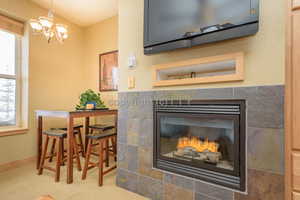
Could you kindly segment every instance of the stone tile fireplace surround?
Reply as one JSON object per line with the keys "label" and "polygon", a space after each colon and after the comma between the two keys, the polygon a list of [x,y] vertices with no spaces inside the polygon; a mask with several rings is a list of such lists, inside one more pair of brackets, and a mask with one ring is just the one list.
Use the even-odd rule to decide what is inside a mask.
{"label": "stone tile fireplace surround", "polygon": [[[119,99],[118,148],[118,159],[117,182],[118,186],[154,200],[255,200],[283,200],[284,186],[284,123],[283,125],[284,113],[283,109],[284,101],[284,86],[278,85],[274,86],[265,86],[209,89],[176,90],[140,92],[124,92],[119,93]],[[247,193],[241,194],[232,190],[206,183],[200,180],[185,177],[157,170],[152,168],[153,142],[153,100],[211,100],[246,99],[246,111],[247,123],[246,127],[247,147]]]}

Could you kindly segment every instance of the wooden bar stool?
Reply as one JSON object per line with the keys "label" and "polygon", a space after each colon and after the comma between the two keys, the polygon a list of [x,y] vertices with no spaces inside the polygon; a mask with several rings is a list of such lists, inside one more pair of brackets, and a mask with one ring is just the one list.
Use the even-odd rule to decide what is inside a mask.
{"label": "wooden bar stool", "polygon": [[[78,142],[77,142],[79,149],[79,153],[81,153],[84,158],[85,154],[85,150],[83,142],[81,128],[83,128],[83,125],[75,125],[73,128],[74,132],[75,140],[77,135]],[[63,128],[58,128],[56,129],[67,131],[67,128],[65,127],[61,127]]]}
{"label": "wooden bar stool", "polygon": [[[104,171],[104,161],[106,164],[108,159],[109,161],[110,152],[115,157],[116,157],[117,149],[116,140],[117,134],[115,133],[100,133],[102,134],[94,135],[88,135],[87,137],[89,138],[87,151],[85,159],[85,163],[82,176],[82,180],[86,180],[87,172],[88,170],[98,166],[99,170],[99,180],[98,182],[99,186],[103,186],[103,176],[111,171],[117,167],[116,164],[108,169]],[[93,141],[97,141],[99,146],[98,147],[99,150],[98,155],[99,160],[98,163],[96,163],[90,162],[90,155],[96,155],[92,153],[93,145]],[[112,148],[114,149],[110,150],[109,148],[108,141],[111,139],[113,141]]]}
{"label": "wooden bar stool", "polygon": [[[90,132],[90,135],[92,135],[96,132],[101,133],[103,133],[109,130],[111,130],[115,128],[116,127],[112,125],[98,124],[94,124],[96,125],[91,125],[87,127],[92,130],[88,132]],[[87,152],[87,148],[89,139],[89,137],[86,137],[89,135],[86,135],[85,142],[85,152]],[[98,144],[93,144],[96,145]]]}
{"label": "wooden bar stool", "polygon": [[[54,131],[53,129],[48,131],[43,132],[43,134],[46,138],[44,146],[42,153],[41,162],[39,167],[38,174],[39,175],[43,174],[43,169],[46,169],[55,172],[55,182],[59,182],[60,176],[60,168],[63,164],[65,160],[64,149],[64,139],[67,138],[67,132],[62,130],[55,129]],[[76,159],[78,172],[79,171],[81,171],[80,154],[79,156],[78,147],[78,146],[74,137],[74,142],[73,147],[74,155],[73,159]],[[57,159],[55,168],[50,167],[45,165],[45,160],[48,158],[52,160],[55,155]],[[51,138],[53,141],[54,147],[54,149],[56,145],[57,150],[55,154],[51,148],[51,152],[49,156],[47,156],[48,145]],[[74,135],[76,131],[74,131]]]}

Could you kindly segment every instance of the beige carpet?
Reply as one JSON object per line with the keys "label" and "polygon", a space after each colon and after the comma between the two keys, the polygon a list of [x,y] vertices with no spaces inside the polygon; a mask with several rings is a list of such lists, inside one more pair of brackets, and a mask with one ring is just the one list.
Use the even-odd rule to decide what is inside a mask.
{"label": "beige carpet", "polygon": [[44,174],[40,176],[37,175],[35,168],[35,163],[31,162],[23,166],[0,173],[0,200],[33,200],[42,195],[51,195],[57,200],[129,200],[146,200],[145,198],[117,187],[115,184],[115,171],[108,174],[104,177],[104,187],[97,187],[97,180],[98,178],[97,169],[90,170],[85,181],[81,181],[81,172],[76,171],[76,166],[74,166],[74,183],[70,185],[66,184],[66,167],[62,167],[61,175],[61,179],[59,183],[54,183],[54,173],[44,170]]}

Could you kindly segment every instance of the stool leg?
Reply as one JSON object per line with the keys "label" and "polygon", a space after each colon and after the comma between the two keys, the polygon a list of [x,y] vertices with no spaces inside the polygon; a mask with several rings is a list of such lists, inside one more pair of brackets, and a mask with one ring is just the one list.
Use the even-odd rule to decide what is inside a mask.
{"label": "stool leg", "polygon": [[73,138],[74,144],[73,145],[74,151],[73,149],[75,157],[77,163],[77,167],[78,171],[81,171],[82,170],[80,161],[80,157],[78,149],[78,144],[77,144],[75,136],[74,135],[74,140]]}
{"label": "stool leg", "polygon": [[92,148],[92,140],[90,139],[89,138],[88,142],[85,160],[85,163],[82,175],[82,180],[85,180],[87,175],[87,172],[89,164],[90,157]]}
{"label": "stool leg", "polygon": [[56,143],[56,139],[53,139],[53,140],[50,153],[49,162],[52,162],[54,155],[55,147]]}
{"label": "stool leg", "polygon": [[64,152],[64,140],[63,138],[61,144],[59,144],[61,147],[61,159],[62,157],[61,161],[61,165],[64,166],[65,165],[64,162],[65,157]]}
{"label": "stool leg", "polygon": [[99,186],[102,186],[103,184],[103,163],[104,165],[103,160],[103,152],[104,154],[103,149],[104,151],[103,146],[103,140],[100,139],[99,142],[99,183],[98,181]]}
{"label": "stool leg", "polygon": [[111,139],[112,145],[114,156],[114,160],[117,161],[117,151],[116,138],[114,135]]}
{"label": "stool leg", "polygon": [[105,159],[106,167],[109,167],[109,138],[106,138],[105,141]]}
{"label": "stool leg", "polygon": [[47,135],[46,137],[46,141],[45,141],[43,153],[41,158],[41,162],[39,168],[38,175],[41,175],[43,173],[43,169],[44,165],[47,152],[48,145],[49,141],[49,137]]}
{"label": "stool leg", "polygon": [[88,146],[89,140],[87,136],[85,136],[85,157],[86,155],[88,150]]}
{"label": "stool leg", "polygon": [[57,156],[56,154],[57,158],[56,166],[55,177],[55,182],[59,182],[60,178],[60,169],[62,157],[62,148],[63,138],[59,138],[59,144],[57,146]]}
{"label": "stool leg", "polygon": [[[86,134],[85,137],[85,152],[87,152],[88,147],[89,139]],[[90,134],[92,135],[93,134],[93,130],[92,128]]]}
{"label": "stool leg", "polygon": [[82,156],[83,158],[85,155],[85,149],[83,143],[81,131],[80,127],[78,130],[79,132],[78,131],[79,145],[81,150]]}

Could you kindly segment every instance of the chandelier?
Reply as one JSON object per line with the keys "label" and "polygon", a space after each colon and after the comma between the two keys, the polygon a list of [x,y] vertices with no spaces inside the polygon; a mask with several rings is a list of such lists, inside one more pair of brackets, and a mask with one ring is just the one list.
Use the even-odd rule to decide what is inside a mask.
{"label": "chandelier", "polygon": [[65,39],[69,38],[68,37],[68,33],[67,26],[62,24],[55,24],[54,21],[53,1],[53,0],[51,0],[51,8],[48,13],[48,17],[42,16],[37,19],[31,19],[29,23],[34,33],[39,34],[43,34],[46,38],[49,44],[54,38],[61,43],[63,43]]}

